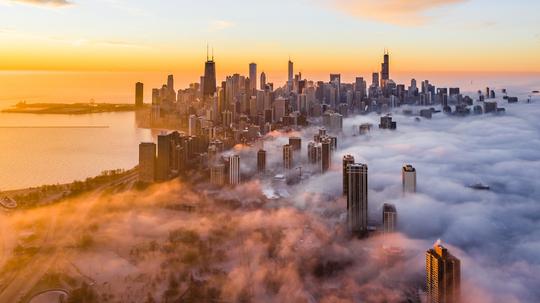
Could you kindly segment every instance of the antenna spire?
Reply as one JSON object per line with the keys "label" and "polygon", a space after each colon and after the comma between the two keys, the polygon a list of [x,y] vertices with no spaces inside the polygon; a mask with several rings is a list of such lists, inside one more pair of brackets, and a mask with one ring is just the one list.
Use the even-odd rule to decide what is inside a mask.
{"label": "antenna spire", "polygon": [[207,42],[207,62],[209,59],[209,46]]}
{"label": "antenna spire", "polygon": [[212,46],[212,61],[214,61],[214,49]]}

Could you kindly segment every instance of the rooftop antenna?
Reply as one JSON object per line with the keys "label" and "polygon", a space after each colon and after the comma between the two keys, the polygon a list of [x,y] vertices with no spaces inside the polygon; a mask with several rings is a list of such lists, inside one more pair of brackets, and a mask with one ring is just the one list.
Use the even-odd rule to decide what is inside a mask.
{"label": "rooftop antenna", "polygon": [[209,46],[207,42],[207,61],[209,61]]}
{"label": "rooftop antenna", "polygon": [[212,61],[214,61],[214,49],[212,46]]}

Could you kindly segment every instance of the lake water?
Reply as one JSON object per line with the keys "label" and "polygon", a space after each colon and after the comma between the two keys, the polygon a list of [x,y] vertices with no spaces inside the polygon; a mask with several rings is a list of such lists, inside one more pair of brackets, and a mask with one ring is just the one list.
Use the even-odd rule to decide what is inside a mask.
{"label": "lake water", "polygon": [[69,116],[65,115],[50,115],[10,114],[0,113],[0,190],[13,189],[39,185],[69,182],[100,174],[103,170],[120,168],[129,169],[138,164],[138,144],[142,141],[152,140],[151,130],[139,129],[136,125],[134,112],[124,112]]}

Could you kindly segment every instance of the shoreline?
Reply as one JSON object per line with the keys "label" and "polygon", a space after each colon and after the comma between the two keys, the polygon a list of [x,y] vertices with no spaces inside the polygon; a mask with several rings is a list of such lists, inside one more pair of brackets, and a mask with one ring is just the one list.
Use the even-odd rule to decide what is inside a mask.
{"label": "shoreline", "polygon": [[64,115],[80,115],[100,113],[121,112],[129,112],[136,111],[137,107],[133,104],[123,103],[32,103],[20,102],[12,106],[1,110],[0,112],[4,113],[35,114],[39,115],[43,114]]}

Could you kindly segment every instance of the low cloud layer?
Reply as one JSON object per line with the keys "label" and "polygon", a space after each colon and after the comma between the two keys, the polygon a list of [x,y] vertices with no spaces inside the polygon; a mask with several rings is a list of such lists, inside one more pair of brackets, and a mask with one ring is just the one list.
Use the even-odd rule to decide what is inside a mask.
{"label": "low cloud layer", "polygon": [[393,24],[406,25],[418,25],[426,23],[429,19],[427,13],[432,10],[464,2],[468,0],[335,0],[327,4],[345,13],[356,17],[369,19]]}
{"label": "low cloud layer", "polygon": [[26,4],[41,6],[54,7],[64,7],[69,6],[73,4],[73,2],[66,0],[11,0],[8,2]]}

